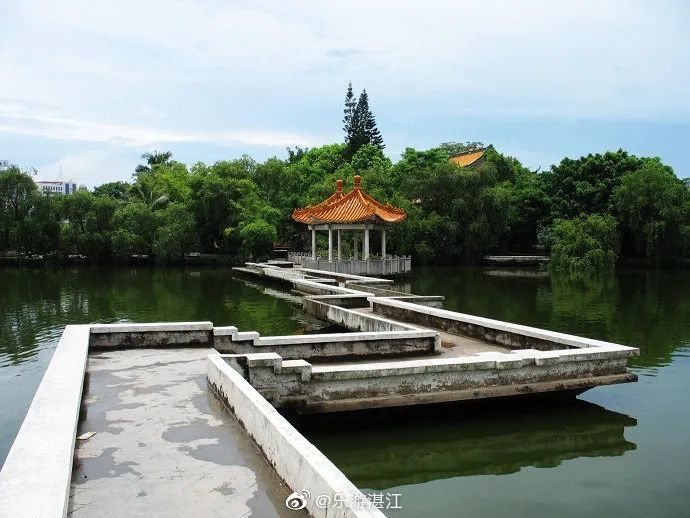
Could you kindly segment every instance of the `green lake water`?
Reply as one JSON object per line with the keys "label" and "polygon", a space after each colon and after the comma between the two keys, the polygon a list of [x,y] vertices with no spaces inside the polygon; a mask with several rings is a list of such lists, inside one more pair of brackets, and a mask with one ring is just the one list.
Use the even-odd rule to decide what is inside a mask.
{"label": "green lake water", "polygon": [[[546,275],[535,270],[464,268],[417,268],[402,286],[417,294],[445,294],[448,309],[636,346],[642,353],[630,363],[640,379],[637,383],[595,388],[570,401],[509,399],[497,404],[484,402],[338,416],[314,416],[296,423],[359,487],[367,491],[399,494],[400,510],[383,512],[393,516],[425,517],[526,516],[690,516],[690,271],[621,271],[605,282],[585,283]],[[4,459],[53,352],[64,324],[93,322],[205,320],[268,334],[310,333],[325,326],[302,313],[298,298],[278,290],[234,278],[229,270],[83,269],[53,271],[0,269],[0,463]]]}

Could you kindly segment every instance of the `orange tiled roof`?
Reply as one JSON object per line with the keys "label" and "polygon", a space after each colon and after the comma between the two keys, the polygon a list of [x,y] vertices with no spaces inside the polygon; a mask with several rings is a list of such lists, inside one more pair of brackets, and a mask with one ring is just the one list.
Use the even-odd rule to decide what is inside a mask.
{"label": "orange tiled roof", "polygon": [[486,152],[490,147],[454,154],[449,159],[450,162],[462,167],[466,167],[470,166],[476,162],[483,157]]}
{"label": "orange tiled roof", "polygon": [[388,223],[395,223],[403,221],[406,217],[406,213],[402,209],[380,203],[361,190],[361,176],[354,176],[355,188],[344,195],[342,191],[343,183],[341,179],[336,182],[336,192],[324,201],[316,205],[294,210],[292,216],[295,221],[308,224],[329,223],[355,223],[373,220],[378,220]]}

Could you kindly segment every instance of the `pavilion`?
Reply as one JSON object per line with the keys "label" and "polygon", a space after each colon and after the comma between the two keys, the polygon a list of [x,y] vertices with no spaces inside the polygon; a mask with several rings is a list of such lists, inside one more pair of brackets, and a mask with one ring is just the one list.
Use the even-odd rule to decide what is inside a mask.
{"label": "pavilion", "polygon": [[[319,204],[294,210],[292,216],[295,221],[307,224],[311,232],[311,257],[304,254],[289,254],[302,266],[343,273],[368,274],[402,273],[410,270],[410,257],[391,257],[386,254],[386,230],[392,224],[404,221],[406,217],[405,210],[386,204],[382,204],[361,190],[361,178],[358,174],[354,179],[354,189],[347,193],[343,193],[343,180],[337,180],[335,193]],[[353,257],[344,259],[342,253],[342,231],[356,231]],[[328,257],[327,261],[317,257],[316,242],[316,234],[319,230],[328,232]],[[381,258],[372,258],[370,254],[370,234],[372,230],[381,232]],[[359,245],[358,240],[361,231],[363,233],[362,246],[362,260],[358,258]],[[337,240],[337,250],[334,258],[334,232]]]}

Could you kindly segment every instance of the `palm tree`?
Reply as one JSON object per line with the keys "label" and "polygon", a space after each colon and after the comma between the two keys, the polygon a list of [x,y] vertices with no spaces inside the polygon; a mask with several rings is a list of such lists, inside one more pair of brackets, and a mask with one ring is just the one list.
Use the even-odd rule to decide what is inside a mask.
{"label": "palm tree", "polygon": [[141,158],[145,160],[147,164],[140,164],[135,167],[134,179],[138,178],[141,174],[145,174],[153,172],[157,166],[169,163],[169,162],[172,157],[172,152],[168,151],[162,152],[155,151],[151,153],[142,153]]}
{"label": "palm tree", "polygon": [[169,201],[169,196],[158,188],[155,184],[155,180],[149,176],[142,176],[132,185],[130,193],[132,198],[145,204],[150,210],[164,205]]}

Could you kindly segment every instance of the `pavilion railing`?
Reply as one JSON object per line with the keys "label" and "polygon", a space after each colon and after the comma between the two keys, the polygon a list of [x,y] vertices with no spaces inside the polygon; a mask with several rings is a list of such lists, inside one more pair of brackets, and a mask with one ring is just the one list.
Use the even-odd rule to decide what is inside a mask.
{"label": "pavilion railing", "polygon": [[364,275],[391,275],[405,273],[411,271],[411,257],[407,256],[401,256],[371,257],[367,260],[350,258],[346,259],[335,259],[329,262],[328,258],[319,257],[312,259],[311,254],[307,252],[288,252],[288,260],[302,267],[347,274]]}

